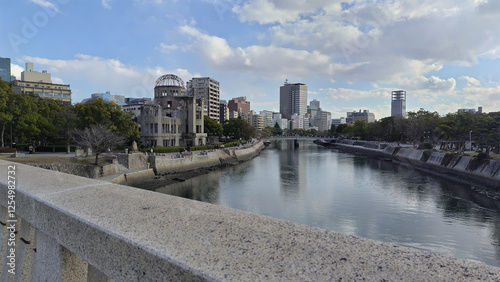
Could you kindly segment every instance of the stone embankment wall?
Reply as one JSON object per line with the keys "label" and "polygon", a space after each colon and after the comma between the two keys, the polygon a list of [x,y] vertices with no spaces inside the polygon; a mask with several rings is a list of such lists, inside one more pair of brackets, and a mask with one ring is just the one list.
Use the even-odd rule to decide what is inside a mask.
{"label": "stone embankment wall", "polygon": [[356,141],[356,143],[350,140],[342,141],[335,144],[340,150],[351,153],[360,154],[388,159],[401,164],[413,166],[418,169],[442,176],[443,176],[467,183],[484,185],[495,188],[500,188],[500,161],[492,160],[479,160],[473,157],[450,153],[436,152],[429,150],[419,150],[411,148],[403,148],[387,144],[380,144],[373,142]]}
{"label": "stone embankment wall", "polygon": [[252,146],[240,148],[233,148],[221,150],[206,151],[178,154],[167,154],[163,155],[159,154],[148,156],[148,160],[151,168],[155,171],[155,174],[159,174],[175,172],[192,170],[204,167],[210,167],[222,165],[233,164],[251,159],[258,155],[264,148],[263,142],[259,141]]}

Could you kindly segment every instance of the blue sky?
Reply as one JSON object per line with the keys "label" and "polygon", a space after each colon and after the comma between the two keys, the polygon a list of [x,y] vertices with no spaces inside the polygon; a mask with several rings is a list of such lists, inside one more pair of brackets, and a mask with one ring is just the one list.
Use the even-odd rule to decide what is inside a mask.
{"label": "blue sky", "polygon": [[73,91],[73,102],[79,102],[93,93],[108,91],[129,97],[153,97],[154,80],[163,74],[174,73],[186,81],[197,76],[209,76],[221,82],[221,100],[246,95],[253,110],[279,110],[279,87],[286,81],[307,83],[309,91],[308,100],[320,99],[322,108],[332,112],[332,117],[345,116],[347,111],[369,109],[379,119],[390,115],[390,90],[406,89],[408,110],[424,109],[445,114],[461,108],[476,108],[481,105],[485,112],[500,111],[500,1],[486,0],[361,0],[357,1],[317,0],[302,1],[296,0],[88,0],[25,0],[13,1],[1,0],[0,5],[0,56],[12,58],[12,72],[18,76],[28,61],[34,63],[37,71],[48,70],[56,83],[70,84]]}

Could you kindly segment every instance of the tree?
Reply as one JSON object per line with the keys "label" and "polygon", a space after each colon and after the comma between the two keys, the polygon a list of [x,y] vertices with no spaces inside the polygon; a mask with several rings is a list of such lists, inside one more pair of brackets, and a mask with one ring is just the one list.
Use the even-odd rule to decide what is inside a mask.
{"label": "tree", "polygon": [[204,116],[204,128],[205,134],[206,132],[208,136],[217,136],[221,137],[223,133],[223,128],[221,124],[207,116]]}
{"label": "tree", "polygon": [[11,100],[13,95],[16,95],[9,86],[7,82],[2,81],[0,77],[0,127],[1,125],[0,131],[1,147],[5,146],[4,140],[4,136],[6,125],[12,121],[13,117],[10,107],[7,106],[9,105],[8,101]]}
{"label": "tree", "polygon": [[140,138],[137,123],[132,120],[133,114],[131,111],[126,112],[121,110],[120,106],[113,102],[106,102],[102,99],[97,99],[82,105],[81,103],[75,105],[75,112],[78,119],[77,123],[79,128],[82,129],[89,127],[92,125],[101,124],[112,131],[121,136],[125,136],[130,140],[137,140]]}
{"label": "tree", "polygon": [[223,128],[224,134],[225,136],[229,136],[233,138],[238,140],[239,138],[248,139],[254,137],[256,133],[256,131],[255,127],[251,126],[247,121],[240,118],[232,118],[224,122]]}
{"label": "tree", "polygon": [[281,128],[278,124],[277,122],[276,122],[273,128],[272,133],[276,135],[281,135],[283,134],[283,130]]}
{"label": "tree", "polygon": [[343,133],[344,129],[347,128],[347,124],[339,124],[336,128],[335,133],[337,136]]}
{"label": "tree", "polygon": [[88,148],[92,149],[96,156],[95,165],[98,165],[98,158],[99,154],[104,152],[115,145],[123,143],[124,139],[123,137],[118,135],[104,125],[100,124],[95,124],[83,129],[76,129],[72,130],[70,135],[72,139],[77,145]]}
{"label": "tree", "polygon": [[61,101],[39,97],[35,98],[38,109],[39,116],[37,122],[37,126],[40,131],[38,135],[34,137],[36,141],[39,141],[43,146],[47,146],[50,141],[54,142],[59,135],[59,127],[61,126],[57,119],[59,114],[59,113],[63,111],[64,107],[63,103]]}
{"label": "tree", "polygon": [[317,136],[318,132],[316,129],[310,129],[308,130],[307,131],[307,135],[313,136]]}
{"label": "tree", "polygon": [[64,105],[63,110],[58,113],[57,118],[57,122],[60,136],[62,136],[66,139],[67,147],[67,153],[71,152],[70,151],[70,142],[71,138],[70,134],[71,130],[75,128],[77,123],[77,119],[74,108],[72,105]]}

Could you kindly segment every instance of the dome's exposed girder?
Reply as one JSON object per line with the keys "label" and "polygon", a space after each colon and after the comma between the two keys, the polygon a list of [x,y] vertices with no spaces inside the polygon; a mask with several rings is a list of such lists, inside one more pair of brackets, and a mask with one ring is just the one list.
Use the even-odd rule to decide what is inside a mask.
{"label": "dome's exposed girder", "polygon": [[179,77],[173,74],[167,74],[160,77],[156,80],[155,87],[168,86],[172,86],[181,87],[185,88],[184,81]]}

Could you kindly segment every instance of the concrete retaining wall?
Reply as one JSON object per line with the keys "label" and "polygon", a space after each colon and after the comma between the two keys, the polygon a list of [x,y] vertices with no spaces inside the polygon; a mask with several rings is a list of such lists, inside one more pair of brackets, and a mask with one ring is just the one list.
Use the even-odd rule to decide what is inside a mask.
{"label": "concrete retaining wall", "polygon": [[388,146],[383,149],[377,149],[348,145],[349,142],[342,142],[337,145],[340,150],[351,153],[360,154],[377,157],[387,158],[397,162],[410,164],[418,169],[468,183],[480,184],[500,189],[500,161],[490,160],[484,160],[480,161],[473,157],[460,155],[435,152],[430,153],[423,150],[418,150],[411,148],[400,148]]}
{"label": "concrete retaining wall", "polygon": [[[118,281],[320,281],[352,280],[477,281],[500,281],[500,269],[482,264],[455,259],[417,250],[320,229],[219,206],[158,193],[14,163],[0,161],[0,208],[0,221],[3,227],[0,233],[0,281],[105,281],[109,278]],[[15,221],[16,233],[9,231],[12,218],[7,209],[8,179],[9,166],[15,166]],[[15,274],[9,274],[7,239],[13,237],[15,242]]]}
{"label": "concrete retaining wall", "polygon": [[[259,154],[265,147],[261,141],[260,141],[250,147],[240,148],[231,148],[223,150],[217,150],[205,152],[201,151],[196,151],[189,154],[181,154],[157,155],[149,156],[148,159],[150,163],[150,167],[153,168],[156,174],[168,173],[175,172],[192,170],[204,167],[211,167],[229,163],[245,161],[253,158]],[[233,161],[229,159],[235,159]]]}
{"label": "concrete retaining wall", "polygon": [[121,154],[116,154],[117,160],[118,158],[118,163],[122,165],[128,169],[143,169],[147,168],[147,156],[143,153],[135,153],[127,154],[123,153]]}

